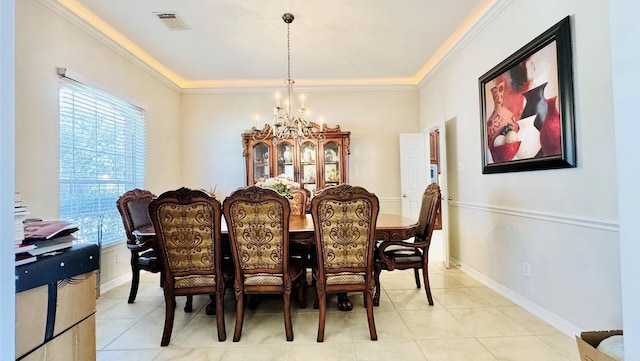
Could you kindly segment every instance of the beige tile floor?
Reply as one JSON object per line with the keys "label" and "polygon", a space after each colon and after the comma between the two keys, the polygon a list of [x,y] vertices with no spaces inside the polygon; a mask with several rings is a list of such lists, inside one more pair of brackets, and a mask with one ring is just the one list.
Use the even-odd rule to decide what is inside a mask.
{"label": "beige tile floor", "polygon": [[352,312],[338,312],[334,296],[329,300],[324,343],[316,343],[318,312],[311,307],[316,289],[311,287],[307,296],[310,307],[301,310],[292,302],[294,342],[286,342],[282,314],[282,301],[277,296],[263,299],[256,310],[246,310],[242,339],[238,343],[231,342],[235,321],[235,303],[231,289],[225,295],[226,342],[217,342],[215,316],[207,316],[203,309],[209,300],[207,296],[194,297],[194,312],[183,313],[184,298],[179,298],[171,341],[168,347],[160,347],[164,318],[164,300],[157,275],[144,272],[135,304],[126,303],[130,284],[125,284],[102,295],[97,302],[97,360],[102,361],[187,360],[191,361],[240,360],[346,360],[491,361],[578,361],[579,357],[574,339],[562,333],[457,269],[446,269],[440,263],[429,266],[435,306],[428,306],[423,289],[416,289],[412,271],[383,272],[381,301],[374,311],[379,341],[370,341],[362,295],[357,293],[349,295],[355,304]]}

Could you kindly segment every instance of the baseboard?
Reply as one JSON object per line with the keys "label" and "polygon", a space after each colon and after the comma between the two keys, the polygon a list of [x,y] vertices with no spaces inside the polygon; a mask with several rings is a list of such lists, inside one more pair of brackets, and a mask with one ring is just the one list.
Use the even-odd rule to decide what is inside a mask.
{"label": "baseboard", "polygon": [[450,257],[450,262],[451,266],[456,267],[465,273],[491,289],[495,291],[524,309],[568,336],[573,337],[580,334],[582,331],[579,327],[551,312],[508,288],[456,259]]}
{"label": "baseboard", "polygon": [[100,293],[103,294],[127,282],[131,281],[131,277],[132,275],[133,274],[129,273],[128,274],[124,274],[110,281],[104,283],[100,285]]}

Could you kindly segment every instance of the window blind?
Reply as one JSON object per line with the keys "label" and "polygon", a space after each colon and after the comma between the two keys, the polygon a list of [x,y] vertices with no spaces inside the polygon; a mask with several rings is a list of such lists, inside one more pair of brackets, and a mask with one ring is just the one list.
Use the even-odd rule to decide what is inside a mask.
{"label": "window blind", "polygon": [[64,77],[59,93],[60,136],[60,219],[76,223],[79,228],[78,235],[89,240],[98,240],[100,234],[103,245],[126,238],[120,214],[116,207],[116,201],[125,191],[137,188],[144,188],[145,150],[145,125],[144,110],[127,103],[108,93],[65,78]]}

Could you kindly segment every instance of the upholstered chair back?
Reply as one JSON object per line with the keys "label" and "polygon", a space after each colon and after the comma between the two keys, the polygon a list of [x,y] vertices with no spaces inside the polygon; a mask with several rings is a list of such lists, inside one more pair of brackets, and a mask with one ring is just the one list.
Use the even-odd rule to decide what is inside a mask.
{"label": "upholstered chair back", "polygon": [[288,200],[273,190],[253,186],[238,189],[224,200],[224,212],[231,243],[232,251],[235,255],[234,260],[236,264],[236,280],[243,280],[243,284],[252,285],[283,285],[283,271],[288,263],[288,241],[289,237],[288,228],[289,224],[290,208]]}
{"label": "upholstered chair back", "polygon": [[379,203],[377,197],[363,188],[345,184],[334,187],[330,187],[323,190],[312,199],[312,215],[314,219],[314,223],[318,256],[325,271],[327,284],[338,283],[364,283],[367,272],[371,274],[374,243],[374,237],[376,222],[379,210]]}
{"label": "upholstered chair back", "polygon": [[155,195],[147,190],[136,189],[125,192],[118,200],[117,207],[121,215],[127,238],[129,243],[136,243],[136,238],[133,234],[134,229],[135,230],[151,224],[148,208],[149,204]]}
{"label": "upholstered chair back", "polygon": [[291,212],[292,215],[303,215],[306,213],[307,199],[307,194],[305,190],[301,189],[296,189],[291,191],[292,197],[294,197],[290,200]]}
{"label": "upholstered chair back", "polygon": [[416,242],[422,242],[430,239],[435,225],[434,218],[436,217],[441,195],[440,188],[437,183],[431,183],[424,192],[422,198],[420,211],[418,221],[418,226],[416,232]]}
{"label": "upholstered chair back", "polygon": [[221,221],[221,203],[202,191],[181,188],[174,191],[165,192],[151,203],[150,208],[151,217],[153,222],[165,271],[169,277],[170,285],[175,288],[183,288],[203,286],[215,286],[218,280],[221,261],[220,257]]}

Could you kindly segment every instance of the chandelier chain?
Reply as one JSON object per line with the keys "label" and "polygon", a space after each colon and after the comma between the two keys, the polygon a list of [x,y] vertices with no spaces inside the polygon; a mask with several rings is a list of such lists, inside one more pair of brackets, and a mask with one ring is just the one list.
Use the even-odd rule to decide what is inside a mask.
{"label": "chandelier chain", "polygon": [[287,23],[287,55],[288,53],[287,60],[288,67],[287,74],[287,78],[290,82],[291,79],[290,64],[291,63],[290,58],[290,25],[291,24]]}

